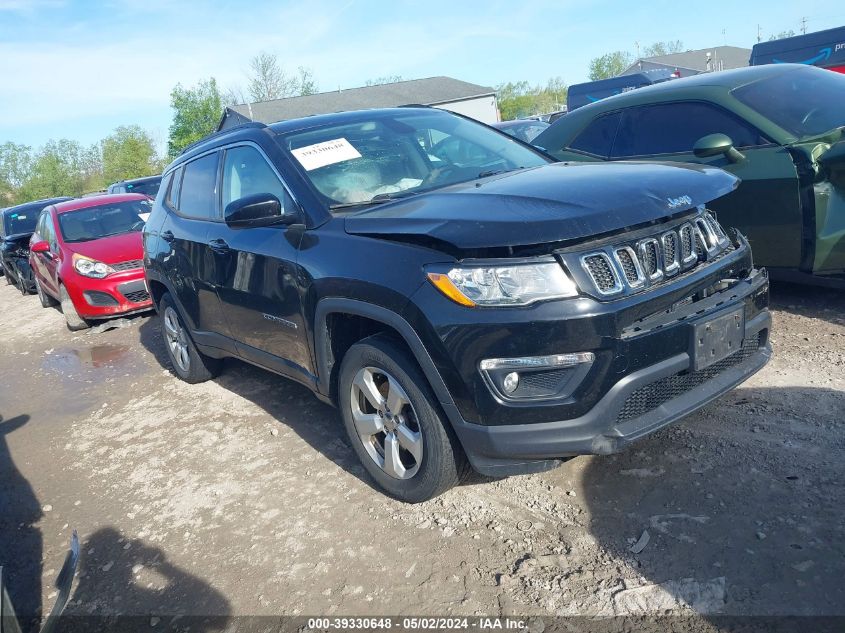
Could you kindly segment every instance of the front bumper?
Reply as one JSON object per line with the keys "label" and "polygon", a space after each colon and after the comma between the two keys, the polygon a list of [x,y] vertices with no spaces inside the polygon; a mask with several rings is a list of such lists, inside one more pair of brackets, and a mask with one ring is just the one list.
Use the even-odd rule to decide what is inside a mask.
{"label": "front bumper", "polygon": [[691,359],[688,353],[678,354],[626,376],[621,380],[587,413],[577,418],[544,423],[485,426],[453,420],[453,426],[475,469],[487,475],[507,475],[546,470],[559,464],[561,458],[585,454],[607,454],[619,451],[633,442],[690,414],[740,384],[763,367],[772,355],[769,339],[771,316],[766,309],[746,323],[745,344],[742,350],[711,367],[697,372],[690,372]]}
{"label": "front bumper", "polygon": [[74,273],[74,278],[64,280],[71,299],[79,315],[86,319],[101,319],[149,310],[153,307],[151,298],[146,287],[143,269],[139,269],[111,275],[103,279],[85,278]]}
{"label": "front bumper", "polygon": [[[569,302],[570,313],[542,315],[538,309],[523,323],[489,324],[497,339],[490,338],[478,320],[467,328],[453,323],[437,328],[451,353],[452,371],[438,367],[454,402],[440,401],[474,468],[487,475],[506,475],[545,470],[576,454],[609,454],[691,413],[747,379],[766,364],[772,353],[768,338],[772,320],[768,308],[768,277],[765,271],[753,270],[747,245],[724,259],[724,263],[693,275],[683,284],[674,284],[643,297],[600,304]],[[573,396],[559,402],[507,404],[497,400],[480,378],[479,359],[483,358],[593,351],[597,360]],[[693,324],[744,308],[745,334],[741,350],[698,372],[694,371],[690,342]],[[736,280],[729,287],[688,305],[682,299],[713,287],[722,279]]]}

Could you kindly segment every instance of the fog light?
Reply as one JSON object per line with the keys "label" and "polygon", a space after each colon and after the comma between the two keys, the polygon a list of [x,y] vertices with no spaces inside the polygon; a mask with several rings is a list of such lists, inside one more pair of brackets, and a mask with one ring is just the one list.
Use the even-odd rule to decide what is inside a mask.
{"label": "fog light", "polygon": [[511,372],[506,375],[503,380],[503,387],[504,391],[508,394],[512,394],[518,388],[519,384],[519,375],[515,372]]}
{"label": "fog light", "polygon": [[548,400],[562,400],[570,397],[584,379],[595,361],[595,357],[592,351],[534,357],[482,359],[479,364],[480,372],[495,398],[503,402],[511,403]]}

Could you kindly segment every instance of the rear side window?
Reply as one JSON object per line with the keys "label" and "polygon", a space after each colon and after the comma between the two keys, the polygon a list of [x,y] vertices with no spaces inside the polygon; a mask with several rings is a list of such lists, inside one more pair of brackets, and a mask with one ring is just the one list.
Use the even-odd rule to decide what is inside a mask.
{"label": "rear side window", "polygon": [[605,158],[609,157],[622,113],[616,112],[599,117],[590,123],[570,144],[571,149]]}
{"label": "rear side window", "polygon": [[717,133],[725,134],[731,138],[735,147],[747,147],[760,145],[766,142],[758,131],[733,115],[711,104],[700,102],[685,102],[636,107],[624,111],[613,148],[611,158],[619,158],[678,153],[691,153],[694,145],[699,139],[707,135]]}
{"label": "rear side window", "polygon": [[185,216],[198,219],[217,219],[217,181],[219,153],[213,153],[194,160],[185,165],[178,202],[178,211]]}
{"label": "rear side window", "polygon": [[181,187],[183,169],[181,166],[172,172],[172,180],[166,196],[166,204],[173,209],[178,209],[179,196]]}

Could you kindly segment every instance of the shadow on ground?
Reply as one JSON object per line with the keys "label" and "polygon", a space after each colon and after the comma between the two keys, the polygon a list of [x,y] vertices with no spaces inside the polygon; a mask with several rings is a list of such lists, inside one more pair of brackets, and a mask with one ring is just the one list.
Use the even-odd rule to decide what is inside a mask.
{"label": "shadow on ground", "polygon": [[20,415],[5,420],[0,415],[0,565],[3,569],[3,581],[15,609],[26,629],[38,621],[41,611],[42,533],[36,525],[42,516],[42,509],[32,487],[16,466],[12,457],[7,438],[29,421],[29,415]]}
{"label": "shadow on ground", "polygon": [[[221,373],[213,381],[229,391],[255,404],[280,423],[294,431],[314,449],[336,464],[368,485],[378,487],[366,472],[349,444],[345,428],[336,409],[318,400],[309,389],[291,380],[236,359],[225,359]],[[156,315],[142,323],[139,329],[141,343],[164,368],[173,371],[160,330],[160,320]],[[470,485],[493,480],[474,472],[464,483]]]}
{"label": "shadow on ground", "polygon": [[[621,591],[613,595],[613,609],[658,612],[686,603],[702,614],[753,615],[845,615],[845,516],[845,494],[840,483],[845,452],[845,392],[811,388],[747,388],[732,392],[681,424],[665,430],[618,455],[592,459],[583,474],[583,493],[591,517],[590,530],[600,547],[638,571],[651,586]],[[651,538],[640,554],[630,549],[646,530]],[[724,621],[713,617],[717,629]]]}
{"label": "shadow on ground", "polygon": [[171,563],[163,551],[140,540],[126,539],[114,527],[99,529],[81,544],[81,559],[77,583],[59,627],[59,633],[110,631],[125,633],[160,629],[168,631],[189,631],[205,633],[224,631],[230,621],[231,608],[227,599],[211,585],[214,579],[202,579]]}
{"label": "shadow on ground", "polygon": [[772,281],[770,288],[770,302],[773,309],[786,311],[797,315],[824,320],[834,324],[845,325],[845,290],[823,288],[783,282]]}

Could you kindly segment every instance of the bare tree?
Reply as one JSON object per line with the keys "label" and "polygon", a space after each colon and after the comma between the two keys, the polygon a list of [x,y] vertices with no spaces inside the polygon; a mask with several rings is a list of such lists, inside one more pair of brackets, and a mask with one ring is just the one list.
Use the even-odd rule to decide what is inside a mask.
{"label": "bare tree", "polygon": [[[294,96],[313,94],[317,92],[317,86],[311,70],[300,66],[295,75],[289,75],[279,63],[275,55],[263,51],[251,59],[249,66],[247,92],[250,100],[254,102],[271,100]],[[227,97],[243,99],[243,94],[237,87],[227,92]]]}
{"label": "bare tree", "polygon": [[369,79],[365,82],[364,86],[371,86],[402,82],[403,78],[397,74],[393,76],[388,76],[380,77],[373,79]]}

